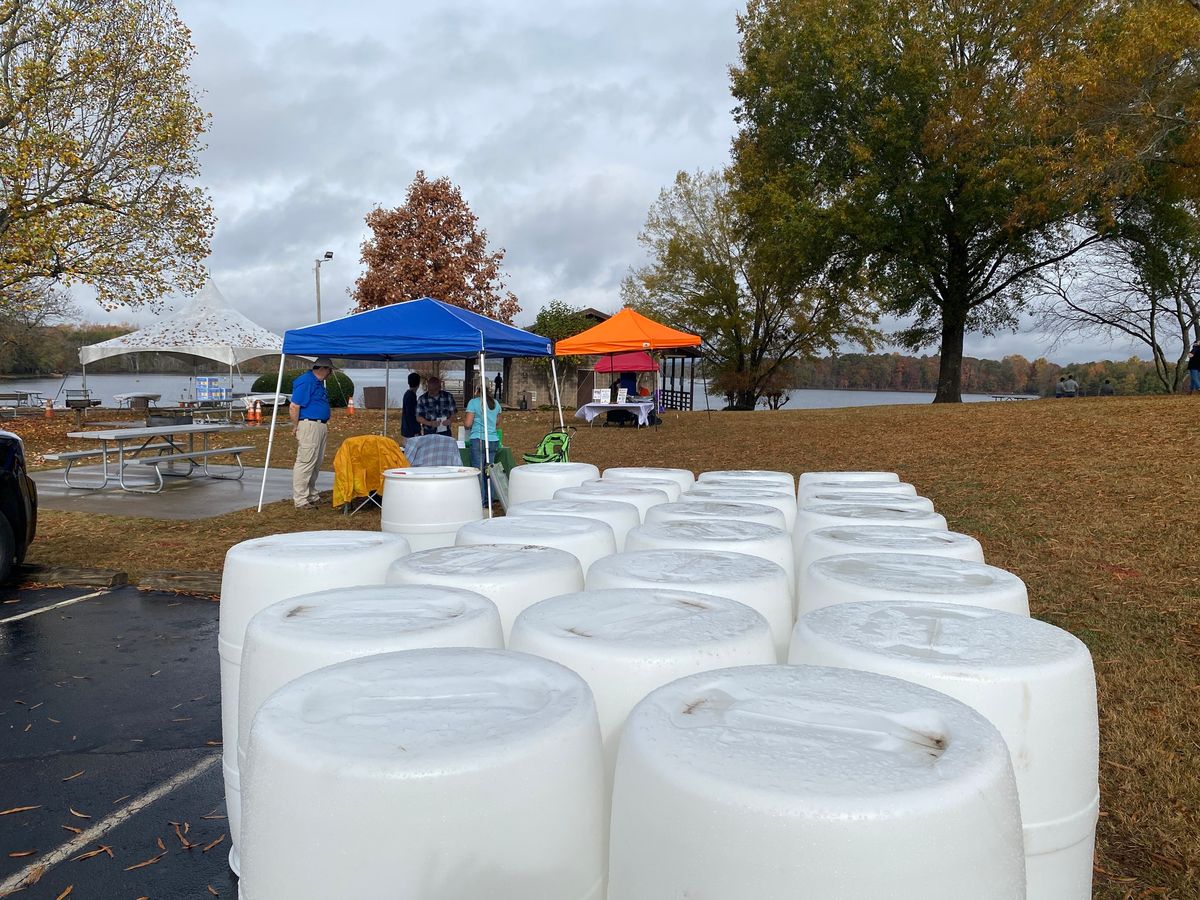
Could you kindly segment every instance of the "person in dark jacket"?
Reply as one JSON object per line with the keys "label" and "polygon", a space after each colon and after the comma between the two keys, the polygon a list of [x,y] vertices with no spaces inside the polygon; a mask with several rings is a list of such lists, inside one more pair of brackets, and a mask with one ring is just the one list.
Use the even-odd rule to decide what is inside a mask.
{"label": "person in dark jacket", "polygon": [[1200,392],[1200,340],[1196,340],[1192,345],[1188,361],[1188,368],[1190,380],[1190,389],[1192,393]]}
{"label": "person in dark jacket", "polygon": [[400,432],[402,437],[406,439],[421,434],[421,428],[417,420],[417,390],[420,384],[421,378],[419,374],[412,371],[408,376],[409,389],[403,394]]}

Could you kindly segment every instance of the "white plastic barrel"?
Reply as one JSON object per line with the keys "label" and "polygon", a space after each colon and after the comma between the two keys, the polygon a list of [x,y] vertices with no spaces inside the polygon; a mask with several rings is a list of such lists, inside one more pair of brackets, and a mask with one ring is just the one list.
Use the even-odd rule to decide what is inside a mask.
{"label": "white plastic barrel", "polygon": [[693,487],[696,479],[692,471],[687,469],[666,467],[611,467],[604,470],[602,479],[611,480],[630,480],[649,479],[654,480],[665,479],[674,480],[679,486],[681,491],[687,491]]}
{"label": "white plastic barrel", "polygon": [[702,484],[707,481],[716,480],[728,481],[735,480],[769,481],[779,485],[780,489],[788,491],[795,497],[796,491],[796,478],[789,472],[766,470],[716,470],[702,473],[698,476],[697,481]]}
{"label": "white plastic barrel", "polygon": [[613,529],[617,552],[623,551],[627,532],[641,523],[640,511],[632,504],[616,500],[584,500],[551,499],[547,500],[526,501],[508,506],[506,516],[529,516],[564,515],[595,519],[606,523]]}
{"label": "white plastic barrel", "polygon": [[893,676],[938,690],[973,707],[995,725],[1006,740],[1014,768],[1023,819],[1028,898],[1032,900],[1087,900],[1091,899],[1092,863],[1098,809],[1098,722],[1095,679],[1090,653],[1080,640],[1053,625],[1010,613],[930,602],[850,603],[806,614],[795,626],[790,663],[839,666]]}
{"label": "white plastic barrel", "polygon": [[536,897],[604,900],[603,761],[596,714],[590,691],[580,676],[555,663],[529,655],[482,649],[430,649],[390,653],[345,662],[304,675],[273,694],[258,711],[250,736],[245,795],[245,863],[239,891],[243,900],[319,900],[390,897],[525,900]]}
{"label": "white plastic barrel", "polygon": [[549,597],[581,590],[584,584],[582,568],[576,556],[563,550],[526,544],[492,544],[443,548],[417,552],[397,560],[389,568],[386,578],[387,584],[440,585],[468,589],[486,597],[498,607],[504,637],[506,641],[516,616],[526,607]]}
{"label": "white plastic barrel", "polygon": [[799,558],[807,535],[816,529],[835,526],[884,525],[948,530],[946,519],[936,512],[909,509],[900,505],[888,504],[865,505],[854,503],[813,503],[800,508],[797,512],[796,523],[792,533],[797,558]]}
{"label": "white plastic barrel", "polygon": [[670,501],[670,497],[666,492],[655,487],[644,486],[633,483],[616,481],[605,482],[601,480],[568,488],[562,488],[555,492],[554,499],[585,500],[612,500],[629,503],[636,506],[643,521],[647,510],[652,506]]}
{"label": "white plastic barrel", "polygon": [[811,563],[822,558],[853,553],[902,553],[941,556],[981,563],[985,561],[983,549],[978,540],[968,535],[949,531],[899,526],[853,525],[821,528],[809,533],[802,544],[797,561],[797,569],[803,582],[803,574]]}
{"label": "white plastic barrel", "polygon": [[535,516],[498,517],[464,525],[456,537],[456,546],[503,544],[528,544],[559,549],[572,554],[578,559],[585,576],[590,565],[596,560],[616,552],[615,536],[612,528],[603,521],[575,516],[546,515]]}
{"label": "white plastic barrel", "polygon": [[785,530],[792,531],[795,525],[797,514],[797,504],[795,495],[785,489],[769,490],[753,488],[744,488],[739,485],[719,482],[698,482],[696,488],[679,497],[681,502],[705,501],[727,501],[751,503],[771,506],[779,510],[785,519]]}
{"label": "white plastic barrel", "polygon": [[811,503],[812,494],[833,491],[845,493],[870,492],[880,492],[895,496],[917,496],[916,486],[906,482],[892,481],[832,481],[811,481],[803,483],[798,490],[798,501],[801,506]]}
{"label": "white plastic barrel", "polygon": [[1028,594],[1024,582],[1014,574],[993,566],[951,558],[915,554],[858,553],[828,557],[815,561],[806,570],[799,596],[797,618],[813,610],[845,603],[875,601],[932,601],[1001,610],[1025,616],[1029,615]]}
{"label": "white plastic barrel", "polygon": [[240,777],[237,760],[240,671],[245,630],[251,618],[260,610],[283,599],[320,590],[361,585],[382,584],[391,563],[410,552],[409,543],[402,535],[350,530],[285,533],[243,541],[230,548],[224,560],[219,609],[219,646],[221,689],[223,764],[227,809],[231,835],[230,866],[238,873],[237,841],[240,831]]}
{"label": "white plastic barrel", "polygon": [[882,491],[843,491],[835,489],[820,490],[807,495],[807,506],[825,503],[844,504],[879,505],[930,512],[934,512],[934,505],[931,499],[922,496],[890,494]]}
{"label": "white plastic barrel", "polygon": [[689,521],[697,519],[724,519],[757,522],[786,530],[786,522],[781,512],[776,508],[761,504],[714,500],[708,501],[693,501],[687,502],[678,502],[661,504],[649,510],[646,517],[646,523],[669,521]]}
{"label": "white plastic barrel", "polygon": [[515,466],[509,473],[509,499],[512,504],[536,500],[551,499],[559,488],[578,486],[588,480],[600,477],[600,471],[596,466],[589,463],[560,462],[562,463],[543,463]]}
{"label": "white plastic barrel", "polygon": [[692,549],[736,552],[761,557],[777,564],[791,577],[795,576],[794,554],[790,538],[785,530],[764,524],[734,520],[698,520],[646,523],[632,530],[627,537],[626,547],[630,551],[664,549]]}
{"label": "white plastic barrel", "polygon": [[775,642],[765,619],[749,607],[722,597],[670,589],[629,588],[580,592],[547,599],[524,610],[513,626],[510,648],[560,662],[583,677],[593,692],[599,718],[610,788],[617,747],[626,718],[635,705],[651,691],[679,677],[716,668],[777,662]]}
{"label": "white plastic barrel", "polygon": [[738,552],[664,549],[622,553],[597,561],[589,570],[585,585],[588,591],[616,588],[649,589],[672,588],[723,597],[739,602],[757,611],[770,625],[779,661],[785,660],[793,622],[792,582],[782,567],[766,559]]}
{"label": "white plastic barrel", "polygon": [[601,478],[588,481],[584,484],[630,484],[656,488],[665,492],[671,502],[678,500],[683,491],[677,480],[662,478],[657,479],[649,478],[643,478],[637,479],[616,477],[610,478],[606,475]]}
{"label": "white plastic barrel", "polygon": [[430,466],[391,469],[384,471],[384,491],[381,515],[381,530],[405,535],[415,551],[453,545],[457,531],[464,524],[480,520],[482,516],[479,487],[479,470],[471,467]]}
{"label": "white plastic barrel", "polygon": [[995,727],[967,705],[925,687],[871,673],[812,666],[759,666],[727,669],[687,676],[653,692],[629,715],[618,755],[612,809],[609,879],[611,900],[658,900],[689,897],[729,900],[868,900],[1020,900],[1025,897],[1020,810],[1007,748]]}
{"label": "white plastic barrel", "polygon": [[[307,673],[345,660],[395,651],[434,647],[479,647],[503,649],[504,641],[498,612],[491,600],[473,592],[451,587],[419,585],[376,585],[341,588],[302,595],[272,604],[254,615],[246,629],[239,692],[237,758],[240,772],[245,769],[251,723],[260,706],[275,690]],[[230,835],[236,843],[241,835]]]}
{"label": "white plastic barrel", "polygon": [[837,481],[843,482],[856,481],[900,482],[899,476],[896,472],[873,471],[813,471],[800,474],[799,489],[803,490],[810,482]]}

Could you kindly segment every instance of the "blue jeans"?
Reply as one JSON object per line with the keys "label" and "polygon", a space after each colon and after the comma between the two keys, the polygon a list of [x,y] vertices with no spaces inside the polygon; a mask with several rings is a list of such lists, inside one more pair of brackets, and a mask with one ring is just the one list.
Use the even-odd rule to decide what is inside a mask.
{"label": "blue jeans", "polygon": [[[489,505],[487,487],[484,472],[484,460],[483,441],[479,439],[470,439],[469,444],[469,449],[471,464],[482,472],[479,477],[481,494],[481,503],[485,506]],[[499,450],[499,441],[488,441],[489,458],[494,464]]]}
{"label": "blue jeans", "polygon": [[1191,387],[1191,392],[1200,392],[1200,369],[1191,369],[1189,371]]}

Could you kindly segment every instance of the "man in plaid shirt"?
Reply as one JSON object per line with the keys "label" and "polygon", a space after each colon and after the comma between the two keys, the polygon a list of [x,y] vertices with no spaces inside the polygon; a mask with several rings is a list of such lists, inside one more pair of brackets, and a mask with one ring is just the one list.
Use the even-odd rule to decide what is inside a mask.
{"label": "man in plaid shirt", "polygon": [[441,380],[435,376],[428,379],[426,393],[417,399],[417,421],[422,426],[422,435],[435,434],[449,434],[451,424],[457,412],[456,405],[453,397],[449,392],[442,390]]}

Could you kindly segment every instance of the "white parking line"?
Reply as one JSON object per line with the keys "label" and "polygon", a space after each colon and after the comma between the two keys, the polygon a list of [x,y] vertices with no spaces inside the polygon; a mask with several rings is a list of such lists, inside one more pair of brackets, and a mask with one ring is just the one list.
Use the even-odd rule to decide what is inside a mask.
{"label": "white parking line", "polygon": [[108,588],[97,591],[63,601],[41,608],[16,615],[6,618],[0,619],[0,624],[14,622],[43,613],[58,609],[101,596],[105,595],[111,592]]}
{"label": "white parking line", "polygon": [[100,838],[146,807],[180,787],[189,783],[212,768],[221,759],[221,752],[217,751],[203,758],[197,763],[141,795],[60,847],[30,863],[27,867],[0,884],[0,898],[24,886],[38,869],[43,874],[51,868],[82,851],[87,846],[98,842]]}

